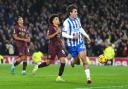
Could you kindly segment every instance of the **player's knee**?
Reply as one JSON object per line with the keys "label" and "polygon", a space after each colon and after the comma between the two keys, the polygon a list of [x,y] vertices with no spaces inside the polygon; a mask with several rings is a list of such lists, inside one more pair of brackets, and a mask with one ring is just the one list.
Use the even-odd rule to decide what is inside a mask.
{"label": "player's knee", "polygon": [[65,57],[61,57],[63,58],[60,58],[60,62],[63,63],[65,63],[66,58]]}
{"label": "player's knee", "polygon": [[50,65],[50,63],[48,62],[45,64]]}
{"label": "player's knee", "polygon": [[50,61],[48,61],[47,60],[46,65],[50,65]]}
{"label": "player's knee", "polygon": [[84,61],[83,66],[86,66],[88,68],[89,67],[87,62],[85,62]]}
{"label": "player's knee", "polygon": [[82,52],[81,51],[79,55],[82,59],[86,58],[86,53],[87,52],[83,51]]}
{"label": "player's knee", "polygon": [[22,55],[21,57],[20,55],[21,60],[26,61],[27,60],[27,56],[26,55]]}
{"label": "player's knee", "polygon": [[80,55],[80,57],[82,60],[86,60],[86,55],[82,54],[84,55]]}

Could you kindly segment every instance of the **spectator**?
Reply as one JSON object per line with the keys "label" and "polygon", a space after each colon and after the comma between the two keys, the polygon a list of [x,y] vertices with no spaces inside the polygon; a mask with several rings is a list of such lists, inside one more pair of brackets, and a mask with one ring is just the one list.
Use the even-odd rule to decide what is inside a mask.
{"label": "spectator", "polygon": [[[13,27],[15,23],[16,17],[20,15],[24,17],[27,25],[26,28],[30,30],[31,37],[33,41],[32,42],[34,46],[38,49],[42,49],[41,51],[45,51],[48,49],[44,49],[46,47],[47,43],[46,33],[48,28],[48,22],[49,16],[53,13],[59,13],[62,20],[66,17],[66,13],[65,15],[66,9],[63,8],[65,8],[70,4],[76,4],[80,9],[79,11],[81,20],[84,25],[83,28],[87,30],[85,31],[90,35],[93,42],[90,46],[89,48],[90,50],[89,55],[91,54],[90,52],[92,52],[91,56],[98,56],[105,47],[105,45],[108,44],[108,40],[109,41],[114,44],[115,44],[115,49],[117,49],[116,54],[116,56],[126,56],[126,52],[121,52],[127,47],[123,47],[127,45],[128,44],[122,44],[122,38],[128,39],[128,15],[127,17],[128,12],[128,1],[126,0],[88,0],[90,1],[84,0],[73,0],[75,1],[69,0],[62,0],[64,1],[58,0],[0,0],[0,47],[2,54],[6,54],[4,50],[3,49],[5,49],[5,44],[4,40],[10,40],[8,39],[13,37],[9,34],[11,34]],[[98,48],[102,48],[103,49],[98,49]],[[15,53],[16,55],[16,51],[15,49]],[[109,33],[109,38],[108,36]],[[97,40],[100,39],[99,41]]]}

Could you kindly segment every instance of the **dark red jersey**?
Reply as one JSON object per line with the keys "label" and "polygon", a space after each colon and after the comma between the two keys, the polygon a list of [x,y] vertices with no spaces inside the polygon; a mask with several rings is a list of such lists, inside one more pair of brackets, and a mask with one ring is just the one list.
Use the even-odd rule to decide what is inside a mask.
{"label": "dark red jersey", "polygon": [[[26,30],[24,26],[20,27],[22,26],[16,25],[14,29],[13,34],[17,35],[17,37],[24,39],[26,39],[29,35],[28,31]],[[27,46],[28,43],[27,42],[15,39],[17,50],[18,48],[19,54],[28,54],[28,44]]]}
{"label": "dark red jersey", "polygon": [[[27,30],[26,30],[24,26],[20,27],[22,26],[16,25],[14,29],[13,34],[16,34],[17,36],[17,37],[25,39],[25,37],[26,39],[28,35],[29,37],[29,34]],[[17,45],[18,44],[27,45],[27,42],[18,40],[15,39]]]}
{"label": "dark red jersey", "polygon": [[[57,58],[64,57],[66,56],[61,42],[60,35],[59,33],[58,35],[57,35],[54,37],[50,39],[49,38],[48,51],[48,58],[51,59],[55,59],[56,55],[57,56],[59,57]],[[49,27],[49,31],[48,35],[51,35],[55,33],[57,28],[55,26],[51,26]]]}
{"label": "dark red jersey", "polygon": [[[60,36],[62,34],[57,34],[57,35],[49,40],[49,44],[56,45],[60,45],[61,41]],[[48,35],[51,35],[55,33],[57,29],[56,27],[52,25],[52,26],[49,27],[49,31]]]}

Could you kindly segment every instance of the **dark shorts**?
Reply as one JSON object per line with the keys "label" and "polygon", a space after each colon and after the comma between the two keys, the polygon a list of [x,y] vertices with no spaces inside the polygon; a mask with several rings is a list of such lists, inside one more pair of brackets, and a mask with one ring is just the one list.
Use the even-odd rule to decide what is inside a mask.
{"label": "dark shorts", "polygon": [[48,59],[53,60],[57,57],[55,56],[57,56],[59,60],[61,57],[66,57],[65,51],[64,50],[62,46],[61,45],[55,46],[57,45],[52,46],[54,45],[49,45],[48,48]]}
{"label": "dark shorts", "polygon": [[16,44],[16,45],[18,52],[19,55],[28,55],[29,54],[29,50],[27,46],[26,45],[22,45]]}

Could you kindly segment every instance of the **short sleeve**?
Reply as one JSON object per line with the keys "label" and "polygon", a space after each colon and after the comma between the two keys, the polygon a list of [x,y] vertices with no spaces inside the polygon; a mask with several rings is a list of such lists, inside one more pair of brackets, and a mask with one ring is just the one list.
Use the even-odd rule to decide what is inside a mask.
{"label": "short sleeve", "polygon": [[48,30],[48,35],[50,35],[54,33],[53,30],[52,26],[50,26]]}
{"label": "short sleeve", "polygon": [[63,27],[62,31],[67,33],[67,32],[69,29],[69,24],[67,20],[65,22],[64,20]]}

